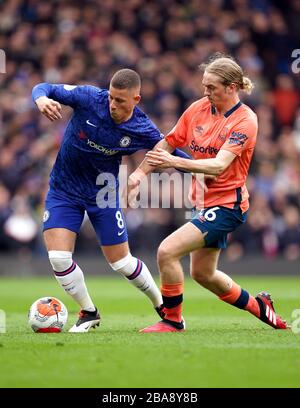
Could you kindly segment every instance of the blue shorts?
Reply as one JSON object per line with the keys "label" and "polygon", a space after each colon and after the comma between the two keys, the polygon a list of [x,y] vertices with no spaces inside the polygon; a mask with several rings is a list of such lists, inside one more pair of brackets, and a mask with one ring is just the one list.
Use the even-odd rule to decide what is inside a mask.
{"label": "blue shorts", "polygon": [[123,212],[118,203],[117,204],[117,208],[99,208],[96,203],[94,204],[89,204],[69,198],[61,193],[50,189],[47,195],[45,205],[45,210],[43,220],[43,231],[53,228],[65,228],[78,234],[86,211],[96,233],[101,245],[113,245],[123,243],[128,240],[127,230]]}
{"label": "blue shorts", "polygon": [[236,209],[231,209],[220,206],[216,206],[214,207],[210,207],[200,210],[193,209],[192,213],[193,217],[191,221],[203,234],[207,232],[206,236],[204,237],[205,243],[204,248],[221,248],[223,249],[227,247],[227,235],[232,232],[246,221],[247,216],[247,212],[243,213],[240,208]]}

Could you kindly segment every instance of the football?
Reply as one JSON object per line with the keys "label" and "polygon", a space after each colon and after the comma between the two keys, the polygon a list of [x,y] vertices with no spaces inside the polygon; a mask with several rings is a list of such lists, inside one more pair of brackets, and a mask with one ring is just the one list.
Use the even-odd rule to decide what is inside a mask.
{"label": "football", "polygon": [[31,306],[28,315],[28,322],[33,331],[39,333],[58,333],[62,331],[67,322],[68,314],[67,308],[65,306],[61,301],[56,298],[52,297],[44,297],[35,301]]}

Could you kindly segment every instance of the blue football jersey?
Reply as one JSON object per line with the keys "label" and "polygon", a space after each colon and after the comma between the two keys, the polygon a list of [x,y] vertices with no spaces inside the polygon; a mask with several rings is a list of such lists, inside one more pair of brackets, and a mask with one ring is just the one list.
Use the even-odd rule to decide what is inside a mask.
{"label": "blue football jersey", "polygon": [[132,118],[122,124],[116,124],[110,116],[109,107],[109,94],[107,90],[88,85],[80,86],[63,85],[42,83],[35,86],[32,92],[34,101],[41,96],[45,96],[73,108],[73,114],[66,128],[59,152],[50,176],[50,184],[51,188],[83,200],[95,202],[96,196],[101,186],[95,184],[99,173],[110,173],[115,175],[118,189],[118,179],[119,167],[123,155],[129,155],[139,150],[146,149],[151,149],[160,141],[163,136],[158,129],[145,113],[135,106]]}

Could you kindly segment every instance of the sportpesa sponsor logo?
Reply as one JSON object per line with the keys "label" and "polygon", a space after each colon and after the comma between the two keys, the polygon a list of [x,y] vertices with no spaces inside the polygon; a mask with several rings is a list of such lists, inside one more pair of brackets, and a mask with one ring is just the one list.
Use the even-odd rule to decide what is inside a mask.
{"label": "sportpesa sponsor logo", "polygon": [[201,153],[213,155],[213,154],[217,155],[219,151],[219,149],[209,146],[205,147],[197,145],[194,140],[193,140],[189,146],[191,150],[195,152],[199,152]]}
{"label": "sportpesa sponsor logo", "polygon": [[87,144],[91,147],[95,149],[96,149],[102,153],[103,153],[107,155],[113,155],[119,152],[116,150],[109,149],[104,147],[104,146],[99,145],[89,139],[87,139]]}

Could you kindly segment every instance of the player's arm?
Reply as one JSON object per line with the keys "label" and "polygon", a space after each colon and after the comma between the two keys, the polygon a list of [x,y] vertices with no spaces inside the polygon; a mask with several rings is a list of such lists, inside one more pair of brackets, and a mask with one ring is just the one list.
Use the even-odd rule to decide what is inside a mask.
{"label": "player's arm", "polygon": [[[151,165],[148,161],[146,157],[140,164],[134,172],[129,176],[128,183],[128,187],[130,188],[134,188],[139,185],[142,179],[150,173],[156,169],[157,165]],[[161,139],[154,147],[152,151],[156,151],[157,149],[161,149],[167,152],[171,155],[175,150],[175,148],[170,145],[165,139]]]}
{"label": "player's arm", "polygon": [[[174,156],[189,159],[190,156],[177,148],[186,146],[186,132],[187,134],[186,126],[187,122],[186,118],[188,110],[182,114],[177,123],[169,134],[165,138],[161,138],[162,136],[157,128],[154,133],[155,137],[152,138],[152,144],[147,147],[152,148],[154,152],[160,149],[170,154],[173,153]],[[150,164],[146,157],[136,170],[130,175],[129,180],[129,186],[131,183],[136,186],[140,183],[141,179],[147,175],[159,166]],[[170,138],[171,142],[168,142]]]}
{"label": "player's arm", "polygon": [[[152,165],[148,163],[146,157],[132,174],[131,173],[128,179],[127,186],[122,193],[123,200],[127,203],[128,201],[129,205],[135,199],[138,194],[139,190],[139,186],[141,182],[141,180],[154,170],[158,166]],[[161,139],[153,148],[155,150],[160,148],[166,151],[171,154],[175,149],[175,148],[168,144],[168,143],[165,139]]]}
{"label": "player's arm", "polygon": [[89,86],[77,86],[58,84],[40,83],[35,86],[32,91],[32,97],[41,113],[46,116],[49,120],[53,121],[62,118],[61,113],[61,104],[67,105],[72,107],[73,109],[81,103],[84,103],[86,98],[88,97]]}
{"label": "player's arm", "polygon": [[257,121],[256,116],[250,115],[237,124],[215,158],[192,160],[175,157],[163,150],[159,149],[147,153],[146,157],[149,165],[158,166],[162,168],[168,168],[173,167],[190,172],[197,173],[211,174],[217,176],[224,172],[230,165],[237,156],[240,157],[243,151],[247,149],[253,149],[256,141],[257,133]]}
{"label": "player's arm", "polygon": [[[190,159],[189,155],[183,151],[170,145],[165,139],[161,139],[153,148],[153,152],[154,151],[158,149],[162,149],[168,152],[177,157],[185,158],[186,159]],[[132,174],[129,178],[131,177],[132,181],[138,179],[139,183],[142,177],[144,177],[156,169],[157,166],[153,166],[148,164],[146,157]],[[184,169],[183,172],[185,172]]]}
{"label": "player's arm", "polygon": [[148,166],[158,166],[161,168],[169,168],[173,167],[182,170],[193,173],[201,173],[213,175],[217,176],[224,172],[236,157],[236,154],[230,151],[226,150],[220,150],[215,158],[205,159],[192,160],[173,156],[165,150],[159,148],[155,151],[151,151],[146,154],[146,158]]}
{"label": "player's arm", "polygon": [[[191,157],[190,155],[180,149],[177,148],[171,153],[175,156],[187,159],[190,159]],[[168,146],[172,147],[171,145]]]}

